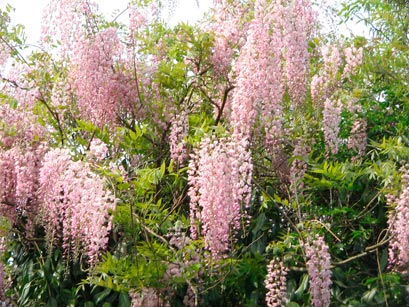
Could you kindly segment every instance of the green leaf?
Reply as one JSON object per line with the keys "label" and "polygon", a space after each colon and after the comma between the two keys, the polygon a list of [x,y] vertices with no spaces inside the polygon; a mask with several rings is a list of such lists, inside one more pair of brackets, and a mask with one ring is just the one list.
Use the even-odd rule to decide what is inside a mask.
{"label": "green leaf", "polygon": [[160,170],[160,174],[162,178],[165,174],[166,170],[166,165],[165,160],[161,165]]}
{"label": "green leaf", "polygon": [[371,289],[370,290],[365,292],[362,297],[362,301],[365,302],[369,303],[373,302],[373,300],[378,290],[376,287]]}
{"label": "green leaf", "polygon": [[108,288],[104,289],[103,291],[96,294],[94,296],[95,303],[98,304],[104,300],[111,292],[112,290]]}
{"label": "green leaf", "polygon": [[47,303],[46,307],[59,307],[56,299],[52,297],[51,297]]}
{"label": "green leaf", "polygon": [[299,299],[300,299],[305,292],[308,286],[308,283],[309,279],[308,274],[304,274],[302,277],[301,282],[298,288],[294,293],[296,298]]}
{"label": "green leaf", "polygon": [[169,164],[168,168],[168,172],[171,174],[173,172],[174,160],[172,159]]}
{"label": "green leaf", "polygon": [[131,305],[131,304],[128,293],[122,292],[119,295],[119,303],[118,307],[130,307]]}

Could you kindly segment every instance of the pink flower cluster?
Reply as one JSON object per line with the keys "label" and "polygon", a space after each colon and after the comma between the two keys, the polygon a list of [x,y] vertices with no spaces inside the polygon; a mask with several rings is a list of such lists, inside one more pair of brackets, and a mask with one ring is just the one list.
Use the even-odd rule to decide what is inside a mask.
{"label": "pink flower cluster", "polygon": [[233,126],[235,135],[247,139],[251,136],[252,129],[258,117],[265,132],[267,144],[272,146],[278,143],[282,134],[281,119],[283,94],[286,88],[295,106],[305,99],[306,91],[306,83],[309,67],[308,41],[314,24],[314,14],[308,1],[296,1],[292,3],[284,3],[280,0],[268,2],[264,0],[259,0],[254,3],[255,9],[254,18],[249,24],[246,41],[240,51],[239,58],[235,64],[236,76],[236,86],[233,93],[231,122]]}
{"label": "pink flower cluster", "polygon": [[342,81],[343,81],[355,73],[357,69],[362,63],[363,52],[362,48],[348,47],[345,48],[341,51],[336,45],[325,45],[321,47],[321,53],[324,61],[322,69],[320,69],[318,74],[314,75],[311,82],[311,95],[314,102],[320,104],[328,98],[332,96],[339,87]]}
{"label": "pink flower cluster", "polygon": [[300,194],[304,186],[302,181],[307,170],[308,166],[305,160],[308,156],[311,150],[311,146],[302,138],[295,139],[295,142],[293,152],[294,159],[291,165],[290,174],[290,190],[293,195]]}
{"label": "pink flower cluster", "polygon": [[234,129],[234,133],[238,139],[249,139],[257,116],[260,115],[266,130],[266,139],[271,142],[278,137],[281,131],[281,124],[280,120],[281,112],[281,108],[280,104],[284,90],[282,83],[282,79],[280,39],[277,39],[271,36],[271,30],[273,19],[269,14],[275,10],[267,5],[266,1],[261,0],[255,2],[255,18],[250,22],[246,41],[242,48],[236,64],[236,87],[233,93],[231,121]]}
{"label": "pink flower cluster", "polygon": [[267,267],[267,273],[265,281],[265,285],[267,290],[266,298],[266,302],[268,307],[277,307],[284,306],[286,301],[286,277],[288,269],[284,265],[279,259],[272,259]]}
{"label": "pink flower cluster", "polygon": [[239,2],[232,3],[225,0],[220,1],[215,1],[215,21],[211,23],[209,30],[215,32],[215,43],[212,57],[212,61],[216,73],[226,76],[229,72],[234,55],[235,49],[238,48],[241,43],[241,38],[243,30],[240,27],[240,22],[244,12],[243,8]]}
{"label": "pink flower cluster", "polygon": [[16,212],[20,212],[27,218],[26,231],[26,235],[30,235],[34,228],[35,218],[38,212],[38,177],[41,164],[41,160],[47,150],[47,146],[42,143],[38,143],[30,147],[22,149],[17,147],[4,151],[0,151],[0,172],[2,176],[0,180],[0,210],[1,214],[7,216],[13,222]]}
{"label": "pink flower cluster", "polygon": [[[0,303],[2,303],[6,302],[6,294],[5,292],[7,288],[6,275],[4,268],[4,265],[2,261],[0,261]],[[0,235],[0,258],[2,258],[5,250],[5,245],[4,241],[5,241],[4,237],[1,237]]]}
{"label": "pink flower cluster", "polygon": [[211,251],[213,257],[218,258],[229,250],[230,244],[234,239],[234,235],[240,226],[240,220],[246,217],[244,212],[250,201],[252,167],[251,158],[245,147],[226,138],[218,139],[214,137],[204,139],[189,164],[189,185],[191,228],[192,237],[196,238],[198,231],[198,223],[201,224],[206,248]]}
{"label": "pink flower cluster", "polygon": [[15,109],[7,104],[0,104],[0,146],[4,149],[9,149],[16,146],[18,147],[22,147],[30,146],[34,140],[43,140],[46,131],[44,127],[39,124],[35,115],[23,106],[19,106]]}
{"label": "pink flower cluster", "polygon": [[47,145],[43,141],[45,130],[42,126],[36,123],[36,117],[30,112],[20,106],[15,109],[6,104],[0,104],[0,172],[3,176],[0,180],[0,209],[1,213],[13,220],[17,211],[22,212],[27,218],[26,230],[30,232],[32,229],[34,218],[37,213],[37,203],[38,177],[41,161],[47,149]]}
{"label": "pink flower cluster", "polygon": [[45,155],[40,174],[40,205],[47,235],[50,245],[57,244],[56,240],[62,237],[63,245],[67,257],[77,258],[81,250],[85,250],[91,265],[97,261],[99,251],[106,248],[108,241],[108,235],[112,226],[110,211],[115,209],[116,200],[112,194],[106,190],[104,180],[96,174],[91,171],[89,164],[82,161],[73,161],[66,150],[56,149],[50,151]]}
{"label": "pink flower cluster", "polygon": [[89,149],[88,157],[92,159],[94,159],[98,161],[101,161],[108,156],[109,152],[109,150],[106,144],[107,143],[105,143],[99,139],[93,139],[90,144]]}
{"label": "pink flower cluster", "polygon": [[0,69],[6,63],[10,56],[10,50],[9,48],[4,42],[0,41]]}
{"label": "pink flower cluster", "polygon": [[[5,68],[4,74],[2,74],[4,86],[2,86],[2,93],[11,97],[18,103],[18,110],[22,112],[27,114],[35,104],[40,96],[40,92],[39,88],[36,83],[37,81],[33,79],[37,69],[42,69],[38,66],[30,66],[25,63],[13,61],[11,65],[6,69]],[[28,119],[34,123],[33,119],[34,117],[32,113]],[[18,115],[12,115],[15,116],[20,116]]]}
{"label": "pink flower cluster", "polygon": [[128,5],[129,17],[129,26],[130,34],[133,35],[136,33],[147,24],[149,14],[145,14],[148,12],[141,12],[141,10],[135,5],[130,4]]}
{"label": "pink flower cluster", "polygon": [[[323,105],[323,128],[327,154],[331,153],[333,154],[337,153],[341,140],[338,136],[341,119],[341,113],[343,106],[342,102],[338,97],[346,94],[340,95],[342,82],[356,72],[357,68],[362,63],[362,48],[349,47],[345,48],[341,51],[336,45],[326,45],[321,47],[321,51],[324,63],[318,74],[314,75],[311,82],[311,95],[314,102],[319,105]],[[347,147],[357,152],[358,157],[364,154],[366,146],[366,122],[362,119],[358,119],[354,124],[348,142]],[[353,99],[349,99],[350,101],[345,106],[348,111],[355,114],[359,111],[359,106],[354,104]]]}
{"label": "pink flower cluster", "polygon": [[[5,206],[0,206],[2,215],[10,216],[14,208],[10,205],[15,205],[16,201],[16,195],[15,197],[16,189],[16,180],[15,163],[14,158],[16,155],[16,150],[9,150],[4,152],[0,152],[0,174],[3,174],[0,178],[0,204],[5,204]],[[8,211],[10,211],[9,214],[4,214]]]}
{"label": "pink flower cluster", "polygon": [[323,115],[323,119],[322,123],[326,148],[327,155],[331,154],[335,154],[338,152],[338,148],[342,140],[338,135],[339,134],[341,118],[342,104],[339,100],[334,100],[330,98],[327,98],[324,104]]}
{"label": "pink flower cluster", "polygon": [[348,47],[344,49],[345,61],[346,63],[343,71],[342,78],[343,79],[347,78],[349,76],[355,72],[358,66],[362,64],[363,55],[363,51],[362,47],[360,48],[352,47]]}
{"label": "pink flower cluster", "polygon": [[[308,44],[315,22],[315,15],[309,0],[296,0],[287,4],[280,19],[277,19],[277,23],[280,22],[280,26],[283,32],[283,54],[285,61],[285,77],[289,94],[292,100],[293,105],[297,105],[304,101],[306,95],[310,61],[309,60]],[[281,0],[276,1],[281,3]]]}
{"label": "pink flower cluster", "polygon": [[330,292],[332,283],[331,278],[331,262],[328,247],[322,236],[316,234],[315,238],[310,239],[305,243],[304,248],[307,259],[306,265],[310,281],[310,287],[311,303],[312,307],[328,307],[330,304]]}
{"label": "pink flower cluster", "polygon": [[156,289],[152,288],[144,288],[143,290],[138,292],[138,291],[133,290],[129,291],[131,300],[131,306],[134,307],[168,307],[169,305],[170,304],[165,304],[164,300],[161,298],[160,294]]}
{"label": "pink flower cluster", "polygon": [[360,157],[361,157],[365,154],[367,142],[367,138],[366,129],[367,125],[366,120],[361,118],[361,119],[356,120],[353,124],[347,144],[348,149],[354,151],[357,155],[353,158],[356,159]]}
{"label": "pink flower cluster", "polygon": [[0,180],[0,212],[14,222],[16,211],[25,216],[27,220],[26,229],[26,235],[30,235],[37,224],[43,222],[50,245],[60,243],[55,240],[62,237],[67,254],[78,255],[80,248],[84,248],[88,255],[90,263],[94,263],[98,257],[98,252],[106,246],[111,225],[109,210],[114,210],[115,204],[113,196],[105,190],[103,180],[91,171],[89,165],[84,162],[73,162],[67,152],[59,149],[47,152],[48,146],[40,141],[25,139],[30,133],[21,135],[13,140],[14,147],[0,152],[0,172],[2,176]]}
{"label": "pink flower cluster", "polygon": [[6,300],[6,292],[5,294],[6,286],[6,275],[4,269],[4,265],[1,261],[0,264],[0,303],[5,302]]}
{"label": "pink flower cluster", "polygon": [[121,45],[115,28],[109,28],[92,36],[82,36],[77,43],[72,56],[72,69],[70,72],[70,76],[72,87],[78,98],[78,106],[81,114],[84,119],[90,120],[98,126],[102,127],[106,124],[115,124],[122,113],[130,109],[132,105],[136,100],[135,84],[131,82],[131,77],[116,69],[115,59],[121,59]]}
{"label": "pink flower cluster", "polygon": [[321,47],[321,52],[323,59],[324,63],[322,68],[319,73],[313,76],[311,83],[311,95],[313,100],[316,104],[320,104],[332,95],[336,89],[338,85],[337,74],[342,64],[342,60],[340,52],[337,46],[331,45],[325,45]]}
{"label": "pink flower cluster", "polygon": [[61,55],[65,56],[71,54],[71,51],[76,49],[75,45],[85,30],[85,25],[88,25],[90,29],[95,28],[95,20],[91,21],[92,17],[92,12],[96,11],[96,3],[90,0],[51,0],[45,9],[42,17],[41,42],[43,45],[56,43],[55,41],[51,41],[53,38],[61,42]]}
{"label": "pink flower cluster", "polygon": [[182,111],[175,115],[175,117],[172,121],[171,126],[171,131],[169,137],[170,149],[170,153],[171,157],[174,161],[178,162],[179,165],[183,165],[184,161],[187,159],[187,155],[186,148],[187,144],[185,139],[188,135],[189,126],[188,125],[188,115],[186,110],[182,110]]}
{"label": "pink flower cluster", "polygon": [[388,223],[390,228],[391,238],[389,245],[389,261],[390,265],[395,267],[395,269],[404,273],[409,273],[409,226],[408,222],[409,218],[409,164],[407,164],[401,168],[402,178],[402,185],[400,194],[396,197],[388,196],[388,204],[396,209],[389,214]]}

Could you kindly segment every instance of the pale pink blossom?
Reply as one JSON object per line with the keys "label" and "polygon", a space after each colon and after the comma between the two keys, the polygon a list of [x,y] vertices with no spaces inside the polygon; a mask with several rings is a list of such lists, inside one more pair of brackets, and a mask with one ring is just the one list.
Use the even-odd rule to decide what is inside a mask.
{"label": "pale pink blossom", "polygon": [[4,265],[1,261],[0,263],[0,302],[5,302],[6,300],[6,295],[5,290],[7,289],[6,282],[6,274],[4,269]]}
{"label": "pale pink blossom", "polygon": [[342,64],[342,58],[338,46],[332,45],[330,44],[321,46],[321,52],[323,60],[323,67],[318,71],[320,72],[312,77],[311,86],[311,95],[314,103],[320,105],[334,94],[334,92],[338,89],[339,85],[338,73],[341,68]]}
{"label": "pale pink blossom", "polygon": [[0,205],[2,209],[1,211],[9,209],[11,212],[13,209],[12,205],[16,205],[16,179],[15,162],[14,158],[17,154],[15,148],[14,148],[4,152],[0,152],[0,175],[1,173],[0,182],[0,203],[5,205]]}
{"label": "pale pink blossom", "polygon": [[344,79],[351,75],[355,73],[357,68],[362,64],[363,56],[363,51],[362,47],[358,48],[354,47],[348,47],[344,49],[345,61],[346,62],[342,75],[342,79]]}
{"label": "pale pink blossom", "polygon": [[314,102],[320,104],[324,101],[332,96],[341,86],[341,82],[355,74],[358,68],[362,63],[363,52],[362,48],[348,47],[342,49],[338,46],[331,44],[324,45],[320,48],[323,61],[323,65],[316,74],[312,77],[311,86],[311,95]]}
{"label": "pale pink blossom", "polygon": [[241,40],[244,32],[242,28],[242,19],[245,12],[240,2],[236,2],[232,3],[225,0],[220,1],[214,1],[214,21],[205,29],[215,32],[215,42],[211,59],[213,65],[215,70],[216,74],[226,76],[231,68],[231,64],[234,58],[235,50],[237,48],[242,44]]}
{"label": "pale pink blossom", "polygon": [[328,307],[330,304],[331,293],[330,292],[332,283],[331,278],[331,259],[327,245],[322,236],[317,235],[313,238],[308,239],[304,245],[304,249],[307,260],[306,264],[309,277],[310,287],[309,285],[310,291],[311,303],[312,307]]}
{"label": "pale pink blossom", "polygon": [[212,254],[213,258],[218,258],[228,251],[235,234],[240,227],[240,219],[246,219],[245,211],[250,202],[252,165],[250,156],[245,147],[235,143],[228,139],[205,138],[196,152],[190,164],[189,179],[189,191],[191,210],[191,227],[192,237],[196,238],[200,226],[204,238],[205,246]]}
{"label": "pale pink blossom", "polygon": [[2,68],[7,62],[10,57],[10,50],[9,46],[2,41],[0,41],[0,68]]}
{"label": "pale pink blossom", "polygon": [[98,126],[101,127],[107,124],[116,124],[122,113],[130,110],[132,104],[136,99],[135,86],[130,77],[115,68],[115,59],[121,58],[121,44],[118,37],[116,28],[108,28],[102,32],[98,33],[93,37],[88,37],[84,36],[80,38],[73,53],[72,60],[73,65],[70,74],[71,85],[78,98],[78,107],[83,118],[91,121]]}
{"label": "pale pink blossom", "polygon": [[311,151],[311,147],[304,139],[300,138],[295,140],[294,144],[293,155],[294,160],[291,164],[290,175],[290,190],[294,196],[295,195],[302,193],[302,189],[304,188],[303,179],[308,167],[306,160]]}
{"label": "pale pink blossom", "polygon": [[38,176],[41,165],[41,161],[48,148],[47,144],[44,142],[45,128],[38,124],[36,116],[29,111],[27,107],[23,105],[18,105],[14,109],[7,104],[0,104],[0,172],[2,176],[0,183],[0,210],[4,215],[13,220],[17,211],[21,212],[27,220],[26,227],[27,232],[26,235],[30,235],[32,232],[38,207],[37,197],[38,187]]}
{"label": "pale pink blossom", "polygon": [[388,217],[388,222],[391,235],[391,239],[389,245],[389,264],[396,270],[404,273],[408,273],[409,263],[409,226],[408,222],[409,218],[409,165],[407,164],[400,169],[402,175],[401,179],[402,185],[399,194],[394,197],[390,195],[387,198],[387,203],[395,210],[391,210]]}
{"label": "pale pink blossom", "polygon": [[182,110],[180,113],[176,114],[173,120],[172,120],[169,138],[170,148],[170,157],[180,165],[183,165],[184,161],[188,158],[187,151],[187,145],[186,138],[188,135],[189,126],[188,125],[188,114],[186,110]]}
{"label": "pale pink blossom", "polygon": [[44,138],[46,131],[45,127],[39,124],[37,116],[30,111],[30,107],[20,103],[15,109],[6,103],[4,104],[0,104],[0,144],[2,148],[9,149],[16,146],[19,147],[31,146],[32,143],[40,141]]}
{"label": "pale pink blossom", "polygon": [[270,261],[267,267],[267,274],[265,280],[265,285],[267,290],[266,297],[266,302],[268,307],[277,307],[284,306],[286,301],[286,277],[288,270],[284,265],[283,262],[278,259],[274,259]]}
{"label": "pale pink blossom", "polygon": [[79,40],[79,39],[86,31],[85,26],[87,25],[90,31],[95,30],[95,20],[92,20],[92,14],[97,12],[97,7],[96,3],[90,0],[50,0],[43,13],[41,27],[41,34],[40,43],[44,46],[55,44],[58,40],[60,43],[59,52],[64,57],[71,54],[72,51],[76,49],[76,44]]}
{"label": "pale pink blossom", "polygon": [[339,100],[326,99],[324,104],[322,125],[323,129],[327,155],[331,154],[335,154],[337,153],[342,140],[339,136],[341,117],[342,105]]}
{"label": "pale pink blossom", "polygon": [[351,150],[355,153],[355,155],[354,159],[360,158],[360,157],[364,156],[365,152],[366,152],[367,140],[367,134],[366,132],[367,124],[365,119],[361,118],[361,119],[356,120],[353,124],[347,144],[347,148]]}
{"label": "pale pink blossom", "polygon": [[270,28],[274,26],[274,19],[269,14],[272,10],[265,1],[256,1],[255,6],[255,16],[249,25],[246,42],[241,49],[239,57],[236,64],[236,87],[233,92],[232,103],[231,122],[234,130],[234,134],[237,139],[249,139],[251,135],[257,116],[260,116],[265,127],[267,141],[271,143],[280,136],[281,128],[281,124],[280,120],[281,112],[281,102],[284,89],[281,82],[282,78],[281,59],[281,39],[270,35],[275,32]]}
{"label": "pale pink blossom", "polygon": [[44,159],[40,174],[40,203],[42,210],[42,217],[48,241],[51,246],[58,243],[61,238],[67,259],[77,259],[82,249],[88,257],[88,262],[93,265],[98,259],[100,251],[106,248],[108,241],[108,235],[112,226],[112,218],[109,212],[115,209],[116,200],[114,196],[107,190],[103,179],[91,171],[89,164],[82,161],[73,161],[66,150],[56,149],[47,153]]}
{"label": "pale pink blossom", "polygon": [[100,161],[107,157],[109,153],[108,147],[107,147],[106,143],[105,143],[99,139],[95,139],[95,137],[91,142],[89,147],[89,151],[88,156],[98,161]]}
{"label": "pale pink blossom", "polygon": [[306,0],[295,0],[294,2],[288,3],[284,10],[283,14],[279,20],[282,31],[283,45],[283,54],[285,61],[285,78],[287,85],[289,94],[292,100],[293,105],[298,105],[305,100],[310,61],[309,60],[308,44],[315,22],[315,13],[312,9],[310,1]]}
{"label": "pale pink blossom", "polygon": [[159,291],[153,288],[145,288],[141,291],[139,291],[133,290],[129,291],[131,300],[131,306],[134,307],[165,307],[167,306],[161,297]]}

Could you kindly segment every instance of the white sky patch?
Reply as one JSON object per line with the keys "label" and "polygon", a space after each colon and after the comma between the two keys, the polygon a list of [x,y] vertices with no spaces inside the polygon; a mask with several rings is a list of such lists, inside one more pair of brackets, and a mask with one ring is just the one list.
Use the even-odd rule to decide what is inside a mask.
{"label": "white sky patch", "polygon": [[342,6],[342,3],[347,0],[328,0],[326,1],[315,1],[314,9],[319,12],[318,21],[320,23],[321,27],[322,34],[324,35],[334,34],[343,35],[347,37],[352,35],[355,36],[360,36],[369,37],[369,29],[365,26],[363,22],[357,22],[357,20],[351,20],[346,23],[342,23],[338,24],[341,19],[335,15],[334,8],[337,10],[341,10]]}
{"label": "white sky patch", "polygon": [[[11,20],[12,24],[21,24],[25,26],[25,31],[27,38],[26,44],[36,45],[40,37],[42,15],[45,7],[50,0],[0,0],[0,7],[4,8],[6,3],[10,4],[15,10],[11,15]],[[171,25],[176,24],[181,21],[188,22],[194,22],[200,20],[212,5],[213,0],[163,0],[165,5],[169,3],[175,6],[174,11],[169,11],[166,7],[163,13],[163,19]],[[94,0],[99,5],[99,11],[106,16],[108,21],[113,19],[115,15],[125,10],[128,4],[129,0]],[[350,22],[347,24],[338,25],[334,30],[349,37],[351,31],[355,35],[369,36],[368,32],[368,28],[361,23]],[[329,23],[324,26],[323,31],[331,32],[330,20],[325,18],[324,7],[330,5],[340,5],[341,0],[327,0],[319,2],[318,8],[321,12],[321,16],[320,21]],[[125,11],[118,20],[126,24],[128,14]]]}
{"label": "white sky patch", "polygon": [[[50,0],[0,0],[0,7],[4,8],[6,4],[10,4],[16,10],[10,15],[12,24],[20,24],[24,25],[28,44],[34,44],[40,39],[41,25],[43,11],[49,1]],[[177,0],[169,1],[165,0],[164,3],[175,3],[175,11],[170,13],[166,9],[164,12],[164,19],[171,24],[174,24],[180,21],[189,22],[194,22],[200,19],[210,7],[212,3],[212,0]],[[105,15],[108,21],[114,16],[113,12],[120,13],[127,7],[129,0],[97,0],[94,2],[98,3],[99,11]],[[129,15],[125,12],[120,20],[124,20]]]}

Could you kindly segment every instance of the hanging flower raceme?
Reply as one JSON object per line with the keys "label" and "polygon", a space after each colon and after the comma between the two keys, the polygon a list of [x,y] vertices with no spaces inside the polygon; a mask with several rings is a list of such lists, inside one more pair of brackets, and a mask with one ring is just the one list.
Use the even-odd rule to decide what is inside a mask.
{"label": "hanging flower raceme", "polygon": [[186,110],[182,110],[180,113],[176,114],[174,119],[172,122],[170,134],[169,138],[170,146],[170,152],[171,158],[175,161],[181,166],[188,157],[186,148],[187,144],[185,139],[188,135],[189,126],[188,125],[188,114]]}
{"label": "hanging flower raceme", "polygon": [[0,68],[4,66],[8,59],[9,59],[11,51],[10,49],[5,43],[1,42],[0,43]]}
{"label": "hanging flower raceme", "polygon": [[0,180],[0,212],[5,215],[13,221],[18,211],[27,219],[26,230],[32,231],[38,207],[38,177],[42,159],[49,146],[44,142],[45,128],[37,123],[37,118],[23,106],[19,105],[14,109],[7,104],[0,104],[0,173],[2,178]]}
{"label": "hanging flower raceme", "polygon": [[[7,212],[10,213],[15,210],[13,207],[16,202],[16,194],[15,196],[16,188],[16,180],[15,163],[14,159],[15,155],[15,150],[12,149],[4,152],[0,152],[0,175],[1,173],[0,182],[0,195],[1,211],[2,215]],[[11,214],[7,214],[8,217]]]}
{"label": "hanging flower raceme", "polygon": [[315,13],[312,9],[311,4],[309,0],[296,0],[289,3],[283,8],[281,4],[282,0],[278,0],[277,6],[283,10],[282,15],[276,18],[277,28],[281,29],[283,54],[285,61],[285,79],[289,94],[293,105],[298,105],[303,102],[306,96],[307,87],[307,83],[309,72],[310,58],[308,50],[308,44],[315,22]]}
{"label": "hanging flower raceme", "polygon": [[254,18],[250,23],[246,40],[240,52],[239,58],[235,64],[236,74],[236,86],[233,94],[231,119],[235,134],[245,138],[249,137],[258,116],[265,131],[267,145],[276,145],[282,136],[281,118],[282,114],[282,101],[285,89],[287,89],[293,105],[297,105],[304,100],[306,93],[306,82],[309,71],[309,62],[308,43],[314,23],[314,14],[309,1],[296,1],[292,3],[279,0],[270,2],[259,0],[254,3],[255,9]]}
{"label": "hanging flower raceme", "polygon": [[409,226],[408,222],[409,218],[409,166],[408,164],[401,168],[402,176],[402,186],[400,194],[396,197],[388,196],[388,204],[391,206],[395,206],[395,210],[390,213],[388,219],[391,235],[391,240],[389,246],[389,262],[396,270],[407,274],[409,270]]}
{"label": "hanging flower raceme", "polygon": [[122,54],[121,44],[115,28],[109,28],[92,36],[82,36],[77,43],[72,58],[72,69],[70,72],[70,78],[72,87],[78,98],[78,107],[83,118],[91,121],[98,126],[102,127],[106,124],[113,124],[117,123],[121,113],[129,111],[136,100],[135,84],[131,82],[132,78],[116,68],[116,60],[120,59]]}
{"label": "hanging flower raceme", "polygon": [[311,82],[311,95],[313,100],[316,104],[320,104],[328,98],[333,95],[337,88],[339,80],[337,78],[338,71],[341,69],[342,61],[341,54],[337,46],[331,45],[325,45],[321,47],[321,52],[323,59],[324,63],[322,68],[319,72],[319,74],[314,75]]}
{"label": "hanging flower raceme", "polygon": [[215,32],[215,43],[211,60],[215,70],[216,74],[226,76],[231,68],[232,61],[235,53],[234,49],[240,47],[243,30],[240,24],[245,11],[244,10],[241,3],[237,1],[232,3],[224,0],[222,1],[214,1],[215,21],[208,26],[208,30]]}
{"label": "hanging flower raceme", "polygon": [[311,303],[312,307],[328,307],[330,304],[330,290],[332,282],[331,279],[331,272],[330,265],[331,267],[330,256],[327,245],[325,242],[323,237],[317,234],[314,238],[310,239],[305,243],[304,248],[307,259],[307,269],[310,281],[310,289]]}
{"label": "hanging flower raceme", "polygon": [[311,86],[311,95],[313,100],[316,104],[320,104],[333,95],[339,89],[342,82],[356,73],[357,69],[362,63],[362,48],[348,47],[341,49],[335,45],[324,45],[320,47],[323,61],[323,65],[317,74],[312,77]]}
{"label": "hanging flower raceme", "polygon": [[75,259],[79,256],[80,250],[84,249],[86,254],[89,258],[89,264],[97,262],[99,251],[106,248],[108,241],[108,237],[112,224],[110,211],[114,210],[116,201],[112,194],[107,190],[103,179],[91,171],[89,164],[82,161],[73,161],[66,150],[56,149],[46,153],[40,174],[40,202],[42,209],[42,217],[48,241],[51,246],[61,242],[57,241],[61,238],[66,257]]}
{"label": "hanging flower raceme", "polygon": [[279,259],[272,259],[267,267],[267,273],[265,281],[265,285],[267,290],[266,298],[266,302],[268,307],[277,307],[284,306],[286,299],[286,277],[288,269],[284,265]]}
{"label": "hanging flower raceme", "polygon": [[348,139],[347,148],[355,152],[357,156],[353,157],[353,160],[355,160],[360,157],[361,157],[365,154],[367,143],[367,132],[366,134],[367,123],[365,119],[363,118],[359,118],[361,119],[358,119],[354,122]]}
{"label": "hanging flower raceme", "polygon": [[338,100],[327,99],[324,104],[323,115],[323,122],[322,122],[327,155],[332,154],[336,154],[342,141],[339,135],[340,125],[341,119],[342,103]]}
{"label": "hanging flower raceme", "polygon": [[[6,274],[3,262],[0,262],[0,302],[5,302],[6,300],[6,291],[7,287]],[[0,257],[3,257],[3,254],[5,250],[5,243],[4,245],[5,238],[0,236]]]}
{"label": "hanging flower raceme", "polygon": [[40,125],[36,116],[27,108],[20,105],[14,108],[7,104],[0,104],[0,147],[4,149],[10,149],[13,147],[28,147],[35,143],[37,143],[44,139],[46,132],[44,126]]}
{"label": "hanging flower raceme", "polygon": [[191,202],[191,232],[193,238],[197,237],[199,228],[198,223],[200,224],[206,248],[211,251],[213,257],[218,258],[230,249],[230,242],[234,241],[234,234],[240,227],[240,220],[246,218],[245,210],[249,203],[252,166],[250,154],[246,150],[246,146],[234,143],[228,138],[217,139],[213,137],[204,139],[190,162],[189,179],[189,194]]}
{"label": "hanging flower raceme", "polygon": [[308,163],[304,160],[309,156],[312,147],[308,144],[304,138],[299,138],[294,141],[293,157],[296,157],[291,164],[290,173],[290,190],[293,195],[298,195],[296,194],[302,193],[302,189],[304,188],[303,178],[308,168]]}
{"label": "hanging flower raceme", "polygon": [[279,119],[281,115],[281,102],[284,89],[282,82],[280,38],[271,35],[271,28],[274,23],[274,18],[269,14],[274,10],[267,5],[266,1],[261,0],[255,2],[255,16],[249,26],[247,38],[236,64],[236,87],[233,92],[231,121],[234,129],[235,138],[240,139],[249,139],[257,117],[260,116],[262,124],[266,131],[266,139],[270,143],[280,135],[281,131],[281,123]]}
{"label": "hanging flower raceme", "polygon": [[66,56],[76,49],[75,45],[83,34],[86,26],[94,30],[96,24],[93,15],[97,10],[97,4],[91,0],[50,0],[43,13],[41,26],[42,24],[40,43],[44,46],[55,43],[52,39],[59,41],[61,56]]}
{"label": "hanging flower raceme", "polygon": [[358,48],[354,47],[348,47],[344,49],[345,61],[346,62],[342,75],[342,79],[348,78],[350,75],[355,73],[358,66],[362,64],[363,56],[363,51],[362,47]]}

